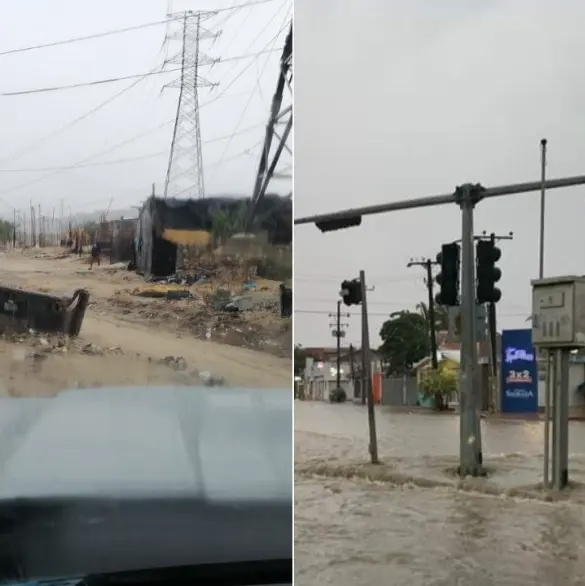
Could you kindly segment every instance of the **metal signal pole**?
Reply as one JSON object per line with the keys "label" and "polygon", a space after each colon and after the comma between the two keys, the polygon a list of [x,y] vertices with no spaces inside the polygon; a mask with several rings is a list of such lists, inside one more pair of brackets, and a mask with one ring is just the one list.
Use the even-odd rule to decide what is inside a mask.
{"label": "metal signal pole", "polygon": [[367,307],[367,291],[365,277],[365,271],[361,270],[359,278],[361,286],[362,306],[362,358],[365,383],[365,388],[362,393],[367,392],[368,421],[369,427],[369,450],[372,464],[379,464],[374,403],[372,384],[371,359],[370,353],[369,330]]}
{"label": "metal signal pole", "polygon": [[546,167],[547,145],[547,139],[543,138],[541,141],[541,179],[540,202],[540,239],[539,262],[539,278],[542,279],[544,272],[544,248],[545,226],[545,207],[546,185]]}
{"label": "metal signal pole", "polygon": [[555,189],[580,185],[585,185],[585,176],[574,176],[543,181],[536,181],[485,188],[480,184],[467,184],[457,187],[454,192],[450,193],[344,210],[294,219],[294,225],[313,223],[323,232],[342,229],[361,225],[363,216],[456,203],[461,208],[462,222],[462,296],[461,301],[462,331],[462,357],[461,396],[466,405],[461,404],[460,463],[459,471],[461,476],[483,474],[483,457],[481,451],[481,433],[479,412],[476,407],[476,396],[474,392],[473,373],[476,356],[475,337],[475,265],[473,240],[473,209],[480,200],[547,189]]}

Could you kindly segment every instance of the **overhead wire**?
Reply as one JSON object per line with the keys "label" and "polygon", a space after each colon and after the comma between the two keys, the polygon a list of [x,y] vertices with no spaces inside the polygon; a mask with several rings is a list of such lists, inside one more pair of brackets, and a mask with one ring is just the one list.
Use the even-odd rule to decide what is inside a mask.
{"label": "overhead wire", "polygon": [[[166,19],[118,29],[112,29],[98,33],[75,37],[63,40],[40,44],[0,51],[0,57],[14,54],[55,47],[75,43],[97,39],[114,35],[122,34],[138,30],[161,25],[178,20],[173,15],[169,15]],[[241,9],[256,5],[269,3],[276,0],[251,0],[251,1],[224,8],[198,11],[199,12],[206,12],[214,14]]]}
{"label": "overhead wire", "polygon": [[[99,157],[109,153],[148,135],[169,125],[175,120],[168,120],[160,124],[155,127],[141,133],[123,141],[87,157],[75,163],[75,165],[81,165]],[[0,194],[11,192],[37,183],[61,173],[65,170],[63,169],[59,169],[36,178],[17,185],[5,188],[0,190]]]}
{"label": "overhead wire", "polygon": [[24,47],[2,51],[0,51],[0,57],[20,53],[49,48],[85,41],[91,40],[138,30],[161,25],[176,20],[172,18],[167,18],[163,20],[152,22],[120,29],[112,29],[103,32],[77,37],[71,38],[64,40],[41,44]]}
{"label": "overhead wire", "polygon": [[[0,193],[5,193],[20,189],[44,180],[64,171],[78,166],[82,166],[94,159],[104,155],[143,137],[173,122],[174,121],[170,120],[154,128],[133,137],[79,161],[73,165],[62,168],[56,168],[47,174],[26,182],[0,190]],[[40,143],[44,143],[97,111],[142,80],[159,72],[150,72],[134,76],[139,78],[130,86],[78,118],[68,123],[63,127],[41,139]],[[253,63],[253,61],[243,69],[223,90],[219,95],[214,96],[209,100],[200,106],[200,108],[215,102],[223,97],[227,97],[227,92],[235,83],[250,67]],[[223,63],[248,58],[252,58],[257,59],[259,55],[274,51],[279,49],[267,49],[272,39],[263,50],[255,53],[225,58],[226,59],[218,59],[217,63]],[[213,11],[216,13],[255,5],[268,3],[275,0],[259,0],[237,5],[224,9]],[[10,160],[34,148],[39,144],[38,140],[36,144],[30,145],[5,159],[0,158],[0,161],[5,160]],[[14,52],[19,52],[36,48],[44,48],[39,44],[38,46],[23,48],[11,51]],[[50,46],[67,42],[76,42],[84,38],[80,37],[76,39],[70,39],[64,42],[46,44]],[[115,78],[118,80],[129,79],[129,75],[123,78]],[[121,30],[116,31],[107,31],[114,35]],[[54,88],[39,88],[42,90],[52,89]],[[29,93],[32,91],[28,90],[21,93]],[[91,39],[96,35],[90,35]],[[109,80],[103,80],[103,82],[109,82]],[[12,92],[15,94],[21,92]],[[233,133],[228,136],[232,137]],[[250,150],[246,148],[246,152]]]}
{"label": "overhead wire", "polygon": [[[110,97],[88,111],[41,138],[16,151],[11,155],[0,157],[0,163],[4,163],[20,157],[43,145],[67,131],[99,111],[132,89],[142,81],[148,77],[147,75],[135,80],[128,86]],[[158,67],[151,71],[157,71]],[[164,67],[164,64],[159,67]]]}
{"label": "overhead wire", "polygon": [[[305,314],[322,315],[327,316],[331,314],[333,310],[309,309],[299,308],[295,307],[294,312],[299,314]],[[502,317],[525,317],[531,313],[529,309],[526,313],[511,313],[499,312],[498,315]],[[391,312],[374,312],[368,311],[368,316],[388,317]],[[350,317],[361,317],[361,313],[350,313],[346,314]]]}
{"label": "overhead wire", "polygon": [[[72,84],[39,88],[9,92],[0,92],[0,97],[9,97],[51,92],[67,90],[119,82],[131,79],[136,79],[139,81],[151,76],[180,71],[180,67],[172,69],[164,69],[152,71],[144,73],[115,77]],[[216,63],[220,63],[250,58],[256,58],[263,54],[277,51],[279,49],[273,48],[264,50],[251,54],[247,54],[229,57],[224,59],[218,59]]]}
{"label": "overhead wire", "polygon": [[[250,94],[248,99],[233,131],[236,132],[241,124],[258,86],[259,80],[266,69],[269,60],[267,59],[260,75],[257,79],[254,88]],[[283,8],[289,4],[289,0],[285,0],[278,10],[269,21],[252,42],[246,50],[246,51],[253,45],[255,41],[270,25],[276,18],[279,15]],[[288,21],[290,10],[290,5],[285,17],[285,21],[275,36],[266,44],[267,48],[270,44],[274,45],[285,28]],[[227,153],[232,142],[231,138],[227,144],[218,163],[212,170],[210,180],[214,177],[216,171],[223,158]]]}
{"label": "overhead wire", "polygon": [[24,90],[9,92],[1,92],[0,97],[6,97],[26,95],[59,91],[112,83],[129,80],[130,79],[143,79],[150,76],[163,74],[180,71],[180,68],[170,69],[150,72],[109,78],[80,83]]}
{"label": "overhead wire", "polygon": [[[175,119],[172,118],[148,130],[116,144],[94,154],[82,160],[75,163],[75,165],[81,165],[104,155],[112,152],[135,141],[174,123]],[[0,194],[11,192],[37,183],[50,178],[65,171],[65,169],[59,169],[15,186],[5,188],[0,190]],[[200,109],[224,97],[223,94],[201,104]]]}
{"label": "overhead wire", "polygon": [[[228,91],[251,67],[256,61],[251,61],[248,65],[241,70],[232,81],[223,88],[222,94]],[[271,19],[255,37],[245,50],[246,53],[251,49],[256,41],[261,35],[272,23],[284,5],[288,3],[288,0],[287,0],[275,14]],[[280,30],[279,33],[273,37],[267,42],[263,49],[267,49],[280,34],[281,32]],[[233,71],[237,69],[237,65],[226,72],[226,78]]]}
{"label": "overhead wire", "polygon": [[[56,166],[52,167],[34,168],[6,169],[0,169],[0,173],[22,173],[45,172],[59,170],[71,170],[89,167],[96,167],[120,164],[142,160],[159,156],[163,154],[167,154],[167,150],[165,150],[134,157],[130,157],[94,163],[89,163],[78,165]],[[229,139],[231,134],[217,137],[211,139],[203,140],[202,143],[207,144]],[[263,126],[260,123],[241,130],[239,134],[242,135]]]}

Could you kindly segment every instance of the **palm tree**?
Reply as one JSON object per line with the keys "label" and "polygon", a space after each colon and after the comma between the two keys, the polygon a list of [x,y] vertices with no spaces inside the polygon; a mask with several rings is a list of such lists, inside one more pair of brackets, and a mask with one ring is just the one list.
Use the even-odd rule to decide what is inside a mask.
{"label": "palm tree", "polygon": [[[444,331],[448,330],[449,322],[449,315],[447,307],[439,305],[434,305],[435,331]],[[417,311],[423,316],[428,324],[430,323],[428,306],[423,302],[419,302],[416,307]]]}

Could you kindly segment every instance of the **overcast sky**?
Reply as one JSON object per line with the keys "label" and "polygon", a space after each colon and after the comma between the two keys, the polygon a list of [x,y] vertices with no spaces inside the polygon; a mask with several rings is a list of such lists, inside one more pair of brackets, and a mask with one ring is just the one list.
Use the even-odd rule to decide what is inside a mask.
{"label": "overcast sky", "polygon": [[[455,186],[470,181],[487,186],[536,180],[540,178],[540,138],[549,140],[549,177],[585,174],[585,79],[583,75],[585,3],[574,0],[508,0],[483,2],[415,0],[404,2],[381,0],[296,0],[295,5],[295,217],[357,206],[451,192]],[[362,267],[375,290],[370,294],[372,343],[379,345],[378,331],[388,312],[413,307],[426,297],[422,269],[405,269],[410,256],[436,256],[441,244],[460,237],[460,214],[454,206],[367,217],[359,228],[323,235],[312,224],[295,228],[295,338],[306,346],[333,345],[327,313],[334,312],[341,280],[354,277]],[[530,280],[538,274],[539,193],[483,201],[475,214],[476,232],[514,233],[514,241],[502,243],[502,301],[498,304],[500,328],[525,327],[531,304]],[[582,227],[585,216],[585,187],[552,191],[547,199],[545,275],[585,273]],[[360,343],[360,318],[352,316],[346,340]]]}
{"label": "overcast sky", "polygon": [[[70,90],[21,96],[0,96],[0,216],[11,217],[13,208],[22,209],[31,201],[42,206],[43,214],[49,214],[63,199],[65,210],[84,211],[105,210],[114,197],[113,209],[139,204],[150,191],[152,182],[162,194],[178,96],[176,88],[161,92],[163,85],[178,78],[177,72],[145,78]],[[291,14],[291,0],[273,0],[264,4],[222,13],[204,23],[209,30],[223,32],[215,42],[205,41],[201,50],[211,57],[228,60],[202,70],[202,76],[219,86],[200,90],[202,140],[207,193],[251,194],[272,95],[276,86],[280,53]],[[162,48],[167,28],[163,24],[124,34],[21,53],[0,56],[0,92],[10,92],[145,73],[162,64],[166,54],[170,57],[180,52],[180,41],[171,42],[167,50]],[[102,0],[98,3],[69,0],[22,0],[0,3],[0,52],[164,20],[169,6],[168,0]],[[217,9],[244,3],[248,0],[173,0],[172,11]],[[126,163],[85,167],[61,172],[13,171],[73,165],[109,149],[87,162],[92,164],[137,157],[146,158]],[[133,88],[82,121],[47,141],[43,139],[134,84]],[[230,59],[268,49],[276,51],[254,58]],[[215,139],[254,127],[249,131],[235,136],[232,141]],[[276,190],[288,194],[290,186],[273,186]]]}

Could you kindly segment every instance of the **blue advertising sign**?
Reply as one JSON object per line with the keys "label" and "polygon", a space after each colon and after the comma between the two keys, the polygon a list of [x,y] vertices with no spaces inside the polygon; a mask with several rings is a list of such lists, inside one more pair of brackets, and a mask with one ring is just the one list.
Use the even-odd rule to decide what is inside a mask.
{"label": "blue advertising sign", "polygon": [[503,330],[501,340],[501,410],[505,413],[536,413],[538,409],[538,379],[536,355],[532,342],[531,329]]}

